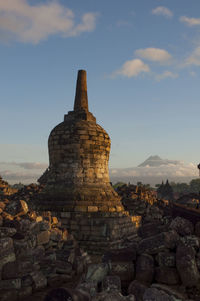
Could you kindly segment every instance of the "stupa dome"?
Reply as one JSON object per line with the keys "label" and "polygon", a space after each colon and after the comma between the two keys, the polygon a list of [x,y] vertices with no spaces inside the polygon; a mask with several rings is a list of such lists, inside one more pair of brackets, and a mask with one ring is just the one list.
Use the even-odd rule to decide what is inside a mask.
{"label": "stupa dome", "polygon": [[96,123],[96,118],[89,111],[88,107],[87,88],[86,71],[79,69],[77,79],[75,100],[74,105],[74,110],[69,112],[64,117],[64,121],[57,125],[51,132],[48,140],[49,156],[49,168],[41,177],[38,181],[45,185],[52,199],[61,200],[76,201],[85,200],[90,201],[101,206],[101,201],[104,203],[106,199],[110,201],[114,198],[118,205],[119,198],[110,184],[108,165],[111,141],[106,131],[101,126]]}

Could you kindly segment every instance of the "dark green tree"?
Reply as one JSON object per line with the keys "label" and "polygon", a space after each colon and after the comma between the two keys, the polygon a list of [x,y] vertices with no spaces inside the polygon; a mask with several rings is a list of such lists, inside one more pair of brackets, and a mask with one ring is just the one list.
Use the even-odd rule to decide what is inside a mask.
{"label": "dark green tree", "polygon": [[199,193],[200,191],[200,178],[196,179],[191,180],[190,185],[190,192],[197,193]]}

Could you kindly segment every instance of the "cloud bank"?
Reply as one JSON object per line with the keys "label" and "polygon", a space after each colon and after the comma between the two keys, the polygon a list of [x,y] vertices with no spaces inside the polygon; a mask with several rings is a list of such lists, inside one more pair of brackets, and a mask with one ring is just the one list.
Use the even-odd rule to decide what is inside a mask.
{"label": "cloud bank", "polygon": [[186,164],[180,163],[177,165],[173,164],[169,164],[168,166],[164,165],[157,167],[146,166],[144,167],[136,167],[124,169],[111,169],[110,171],[110,175],[116,175],[124,177],[127,176],[135,176],[140,177],[145,176],[152,177],[150,176],[157,177],[163,177],[161,176],[168,177],[176,177],[174,176],[183,177],[193,177],[198,176],[198,171],[196,166],[192,163]]}
{"label": "cloud bank", "polygon": [[153,185],[157,183],[161,183],[162,179],[164,180],[168,179],[171,181],[183,182],[187,182],[193,178],[198,177],[198,171],[196,165],[192,163],[186,164],[182,162],[177,163],[179,164],[173,164],[163,165],[155,167],[149,166],[141,167],[137,167],[122,169],[124,168],[114,169],[115,168],[110,169],[110,174],[111,180],[115,182],[119,180],[127,182],[128,181],[135,182],[140,180],[145,183],[149,183]]}
{"label": "cloud bank", "polygon": [[35,162],[0,162],[0,175],[7,181],[11,184],[22,182],[22,183],[27,184],[36,182],[37,180],[43,173],[48,166],[49,165],[45,163]]}
{"label": "cloud bank", "polygon": [[8,181],[10,185],[11,184],[20,183],[20,182],[24,184],[36,183],[38,178],[39,178],[41,174],[30,172],[32,173],[24,172],[16,172],[9,170],[2,170],[4,171],[0,171],[0,174],[4,180]]}
{"label": "cloud bank", "polygon": [[79,35],[84,32],[90,32],[95,30],[97,14],[93,13],[86,13],[82,15],[81,22],[78,24],[75,23],[75,16],[72,10],[69,9],[55,1],[48,2],[44,4],[30,5],[27,0],[0,0],[0,37],[5,37],[9,40],[15,39],[15,40],[28,43],[36,44],[52,35],[58,34],[64,37],[73,37]]}

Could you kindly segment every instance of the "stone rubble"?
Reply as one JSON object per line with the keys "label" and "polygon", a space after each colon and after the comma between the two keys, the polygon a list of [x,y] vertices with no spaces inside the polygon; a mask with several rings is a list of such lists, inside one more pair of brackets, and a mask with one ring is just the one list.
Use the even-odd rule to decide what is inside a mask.
{"label": "stone rubble", "polygon": [[69,234],[67,230],[62,228],[56,217],[51,216],[51,213],[45,216],[39,216],[35,211],[29,210],[27,203],[23,200],[16,201],[16,196],[13,200],[2,202],[1,207],[4,208],[0,214],[1,219],[0,234],[0,300],[20,300],[27,297],[33,293],[46,287],[50,287],[71,281],[76,277],[84,272],[90,260],[86,252],[80,249],[72,234]]}
{"label": "stone rubble", "polygon": [[0,215],[0,301],[26,300],[27,296],[34,295],[38,291],[53,287],[64,287],[67,291],[68,285],[78,274],[81,278],[70,292],[74,299],[83,300],[108,300],[140,300],[193,300],[197,301],[200,295],[200,222],[193,223],[181,217],[173,218],[169,216],[165,216],[158,206],[159,218],[156,210],[148,210],[149,206],[156,207],[155,202],[147,207],[140,222],[137,239],[130,241],[119,249],[112,249],[104,252],[101,263],[92,263],[86,252],[82,251],[73,237],[61,223],[59,219],[48,212],[40,214],[31,208],[31,196],[33,200],[41,186],[34,185],[30,187],[23,187],[23,192],[1,198],[0,206],[1,210]]}
{"label": "stone rubble", "polygon": [[11,187],[8,183],[9,182],[4,181],[0,175],[0,199],[1,197],[1,196],[10,195],[11,195],[17,192],[17,189]]}
{"label": "stone rubble", "polygon": [[[95,265],[88,268],[92,271],[92,275],[98,275],[98,277],[85,278],[85,283],[81,287],[87,289],[93,297],[93,300],[113,300],[111,298],[118,300],[134,300],[138,301],[151,300],[164,300],[168,301],[183,300],[200,300],[200,273],[199,258],[200,254],[199,243],[194,243],[194,237],[196,242],[200,240],[200,236],[195,236],[193,225],[187,220],[177,217],[165,227],[165,231],[155,235],[151,235],[145,238],[141,237],[139,242],[131,247],[119,250],[114,250],[106,252],[102,259],[103,264]],[[176,232],[174,229],[179,229],[179,224],[184,224],[188,227],[183,231]],[[128,292],[128,296],[121,296],[120,293]],[[99,282],[102,291],[98,292]],[[187,229],[190,229],[189,233]]]}

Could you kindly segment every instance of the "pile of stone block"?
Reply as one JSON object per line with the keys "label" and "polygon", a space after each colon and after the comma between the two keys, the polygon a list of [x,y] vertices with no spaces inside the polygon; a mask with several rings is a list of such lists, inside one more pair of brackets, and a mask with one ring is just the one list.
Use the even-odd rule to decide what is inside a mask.
{"label": "pile of stone block", "polygon": [[[29,209],[35,209],[34,207],[34,203],[37,198],[38,194],[43,190],[43,185],[39,185],[35,183],[31,183],[33,184],[25,185],[20,189],[17,191],[12,195],[7,198],[13,201],[14,200],[18,201],[20,199],[25,200],[29,207]],[[5,198],[5,195],[4,196]]]}
{"label": "pile of stone block", "polygon": [[[142,225],[139,232],[140,236],[140,241],[127,248],[119,250],[113,250],[104,254],[103,259],[103,263],[108,264],[108,268],[107,276],[120,279],[118,287],[118,293],[122,293],[120,287],[122,287],[122,292],[128,292],[129,296],[134,295],[136,301],[155,300],[164,300],[168,301],[183,300],[200,300],[200,221],[193,225],[189,220],[179,217],[172,219],[169,217],[167,222],[149,222]],[[105,300],[103,299],[93,299],[96,300]]]}
{"label": "pile of stone block", "polygon": [[80,274],[85,270],[89,260],[87,253],[83,252],[79,247],[73,236],[67,230],[62,228],[59,221],[48,212],[44,216],[40,216],[34,211],[29,210],[27,203],[23,200],[12,200],[4,199],[0,204],[0,300],[7,300],[11,301],[16,300],[22,300],[36,291],[44,288],[62,284],[71,281],[76,275]]}
{"label": "pile of stone block", "polygon": [[130,215],[144,215],[148,207],[153,205],[157,205],[158,201],[156,196],[156,192],[150,189],[148,189],[144,186],[138,186],[130,184],[128,185],[124,184],[124,185],[117,187],[116,192],[122,197],[121,201],[126,211],[127,210],[128,211]]}
{"label": "pile of stone block", "polygon": [[3,180],[1,176],[0,177],[0,198],[5,195],[11,195],[17,192],[17,189],[13,188],[4,180]]}
{"label": "pile of stone block", "polygon": [[70,300],[113,301],[111,300],[122,301],[179,301],[184,300],[196,301],[200,299],[200,247],[199,243],[200,239],[200,221],[194,225],[186,219],[179,217],[173,219],[167,216],[165,221],[144,223],[141,227],[140,232],[140,242],[134,242],[126,248],[113,250],[106,252],[102,258],[102,263],[92,263],[88,265],[87,272],[83,274],[80,282],[74,291],[68,290],[69,295],[72,296]]}

